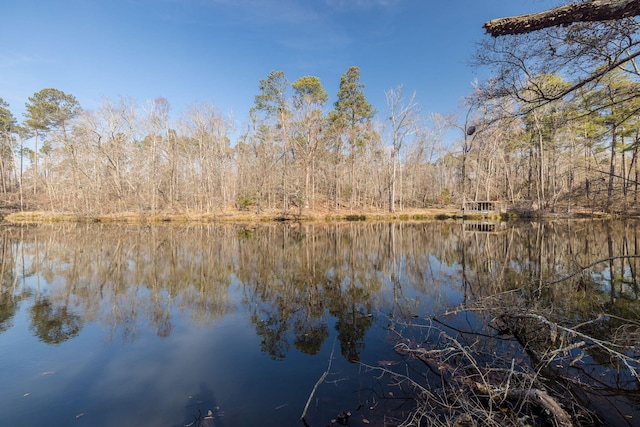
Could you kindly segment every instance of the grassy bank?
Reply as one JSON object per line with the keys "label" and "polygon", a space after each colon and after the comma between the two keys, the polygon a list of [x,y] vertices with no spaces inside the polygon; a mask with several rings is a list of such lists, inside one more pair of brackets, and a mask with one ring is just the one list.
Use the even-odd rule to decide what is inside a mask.
{"label": "grassy bank", "polygon": [[[455,208],[434,208],[430,209],[410,210],[393,213],[371,210],[364,211],[334,210],[304,210],[301,215],[299,211],[265,210],[254,212],[230,209],[222,211],[208,213],[194,212],[171,213],[128,212],[106,214],[102,215],[84,214],[77,214],[65,212],[8,212],[3,215],[3,221],[10,223],[54,223],[59,222],[138,223],[148,224],[157,223],[200,223],[233,222],[246,223],[265,222],[300,221],[308,222],[313,221],[329,222],[340,221],[410,221],[441,220],[463,218],[459,211]],[[482,216],[464,216],[469,219],[482,219]]]}
{"label": "grassy bank", "polygon": [[61,222],[96,223],[157,224],[162,223],[259,223],[292,221],[301,222],[388,221],[416,221],[449,220],[449,219],[475,221],[506,221],[520,219],[553,219],[570,218],[579,219],[638,218],[638,212],[625,215],[617,215],[600,212],[574,209],[571,213],[544,213],[529,211],[514,211],[507,213],[484,214],[478,213],[463,214],[456,206],[405,210],[393,213],[383,210],[335,210],[305,209],[301,214],[298,208],[285,211],[278,209],[254,211],[233,209],[228,209],[211,212],[161,212],[157,213],[145,212],[123,212],[103,214],[81,214],[66,212],[56,212],[34,211],[27,212],[11,211],[0,212],[0,221],[7,223],[57,223]]}

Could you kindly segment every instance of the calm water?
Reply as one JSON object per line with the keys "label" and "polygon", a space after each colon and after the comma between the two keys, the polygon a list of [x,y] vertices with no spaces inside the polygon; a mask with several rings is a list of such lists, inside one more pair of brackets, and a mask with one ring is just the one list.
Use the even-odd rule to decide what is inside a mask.
{"label": "calm water", "polygon": [[[273,224],[261,226],[158,226],[56,225],[1,228],[0,361],[0,414],[1,425],[182,426],[194,422],[211,410],[219,427],[303,425],[299,418],[316,383],[332,363],[327,376],[314,393],[306,419],[310,426],[325,426],[342,411],[351,411],[350,425],[382,425],[385,416],[411,410],[411,400],[389,393],[387,382],[365,367],[397,364],[401,357],[392,350],[399,337],[388,330],[390,324],[434,315],[474,299],[538,280],[552,281],[598,260],[640,253],[636,223],[567,222],[479,227],[450,222],[444,223]],[[635,260],[593,266],[590,296],[599,305],[639,307]],[[548,298],[565,310],[579,310],[566,300],[573,295],[560,289]]]}

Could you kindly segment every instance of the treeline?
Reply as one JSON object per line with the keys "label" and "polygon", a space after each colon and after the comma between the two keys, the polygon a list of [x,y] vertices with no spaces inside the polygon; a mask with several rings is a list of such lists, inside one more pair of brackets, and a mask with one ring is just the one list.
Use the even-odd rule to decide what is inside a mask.
{"label": "treeline", "polygon": [[[394,102],[393,119],[399,123],[394,131],[395,150],[390,149],[383,140],[387,129],[373,120],[375,111],[365,97],[358,67],[351,67],[342,77],[334,108],[328,112],[328,95],[317,76],[306,76],[290,83],[281,71],[276,71],[260,82],[248,125],[235,129],[233,120],[208,103],[195,104],[179,114],[172,114],[169,101],[161,97],[141,106],[132,99],[104,100],[96,110],[82,110],[74,96],[55,89],[44,89],[28,99],[24,122],[19,125],[4,102],[2,109],[1,191],[14,205],[27,210],[39,209],[94,214],[131,211],[152,212],[214,212],[232,207],[244,209],[359,209],[420,206],[436,202],[448,185],[435,162],[442,140],[433,136],[420,116],[415,103],[406,104],[400,88],[387,94]],[[397,195],[389,199],[390,190],[397,188]]]}
{"label": "treeline", "polygon": [[[341,76],[336,99],[329,108],[329,96],[317,76],[304,76],[291,83],[281,71],[274,71],[260,81],[248,122],[238,129],[231,118],[207,103],[196,104],[174,115],[168,100],[159,98],[140,106],[132,98],[104,99],[96,110],[82,110],[74,96],[55,89],[43,89],[28,100],[23,122],[19,124],[4,101],[0,100],[0,188],[7,208],[99,215],[120,212],[165,213],[214,213],[232,208],[256,211],[271,210],[398,210],[460,204],[466,200],[503,200],[527,210],[560,211],[582,208],[630,211],[637,207],[640,176],[638,153],[640,134],[638,83],[633,74],[619,67],[577,88],[560,73],[537,73],[512,91],[505,71],[499,82],[494,79],[478,87],[467,99],[462,117],[423,114],[414,94],[407,97],[401,86],[386,92],[386,104],[379,114],[366,98],[358,67],[353,66]],[[496,46],[492,56],[486,54],[485,61],[502,53]],[[557,96],[533,97],[548,92]]]}

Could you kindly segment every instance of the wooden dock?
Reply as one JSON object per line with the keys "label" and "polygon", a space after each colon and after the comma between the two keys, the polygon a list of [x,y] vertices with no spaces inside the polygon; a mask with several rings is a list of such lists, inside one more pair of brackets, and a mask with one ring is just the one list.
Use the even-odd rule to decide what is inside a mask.
{"label": "wooden dock", "polygon": [[477,214],[490,215],[499,214],[504,212],[504,204],[499,201],[465,201],[463,205],[462,214]]}

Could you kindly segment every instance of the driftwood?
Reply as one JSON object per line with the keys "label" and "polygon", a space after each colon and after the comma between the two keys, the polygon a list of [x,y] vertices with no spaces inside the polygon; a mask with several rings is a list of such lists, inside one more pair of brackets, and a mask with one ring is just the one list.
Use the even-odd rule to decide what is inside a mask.
{"label": "driftwood", "polygon": [[492,389],[481,383],[475,382],[474,385],[479,392],[490,396],[505,396],[510,399],[519,400],[526,399],[538,405],[549,413],[553,417],[556,426],[563,427],[573,427],[571,419],[565,410],[547,393],[543,390],[537,389],[506,389],[498,388]]}
{"label": "driftwood", "polygon": [[489,34],[494,37],[527,33],[555,26],[566,26],[579,22],[590,22],[616,20],[640,15],[640,0],[594,0],[578,3],[574,3],[537,13],[497,19],[486,22],[483,26]]}

